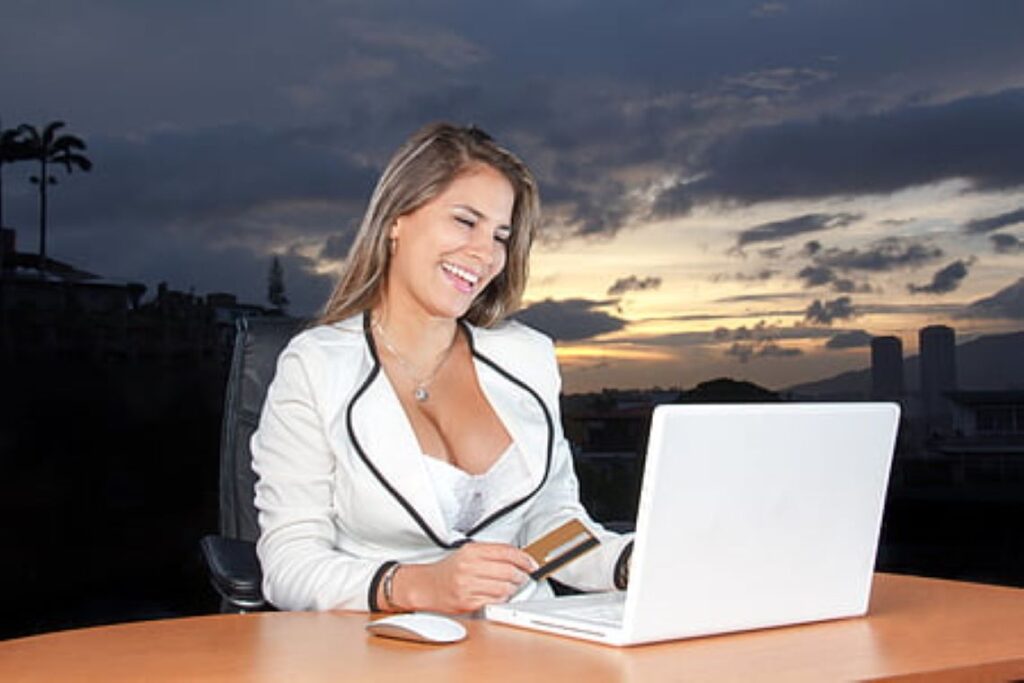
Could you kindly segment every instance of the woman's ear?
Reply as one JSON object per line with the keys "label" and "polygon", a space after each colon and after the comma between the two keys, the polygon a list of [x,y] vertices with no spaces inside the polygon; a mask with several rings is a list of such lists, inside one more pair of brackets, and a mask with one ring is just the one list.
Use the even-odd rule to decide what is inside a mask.
{"label": "woman's ear", "polygon": [[398,244],[399,222],[400,219],[396,219],[389,230],[388,245],[389,254],[393,257],[396,253]]}

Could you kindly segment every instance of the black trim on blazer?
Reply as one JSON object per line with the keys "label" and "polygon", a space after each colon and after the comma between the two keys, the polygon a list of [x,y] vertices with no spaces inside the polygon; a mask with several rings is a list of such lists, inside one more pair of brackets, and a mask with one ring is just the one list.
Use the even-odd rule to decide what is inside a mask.
{"label": "black trim on blazer", "polygon": [[[468,326],[461,319],[458,324],[465,332],[472,356],[491,368],[503,377],[524,390],[539,404],[544,415],[548,431],[546,460],[544,473],[537,487],[522,498],[507,505],[493,513],[468,531],[465,538],[458,539],[452,543],[447,543],[441,539],[419,514],[417,510],[396,490],[371,461],[356,436],[352,418],[353,407],[380,373],[382,367],[372,335],[370,311],[366,310],[363,316],[363,331],[374,365],[366,378],[353,395],[346,410],[346,427],[352,444],[360,458],[381,484],[400,504],[435,545],[448,550],[454,550],[469,542],[473,536],[494,522],[515,509],[537,494],[546,482],[550,473],[554,441],[554,429],[553,420],[547,406],[537,393],[525,383],[476,350],[474,337]],[[376,576],[375,581],[371,581],[371,589],[375,588]]]}
{"label": "black trim on blazer", "polygon": [[514,501],[493,513],[468,531],[467,536],[472,536],[501,517],[517,508],[539,492],[547,480],[551,469],[554,440],[554,429],[553,420],[547,406],[537,393],[525,383],[502,368],[498,364],[477,351],[475,347],[475,340],[469,327],[460,319],[460,324],[465,331],[472,355],[514,384],[526,391],[540,406],[543,412],[547,426],[548,433],[544,474],[536,488],[518,501]]}
{"label": "black trim on blazer", "polygon": [[364,314],[364,332],[374,364],[366,379],[353,396],[346,410],[346,427],[356,452],[382,485],[400,504],[434,543],[442,548],[453,549],[457,546],[443,542],[426,523],[411,504],[394,488],[374,465],[364,451],[355,434],[352,419],[352,412],[354,405],[380,373],[381,365],[372,336],[370,328],[370,314],[368,310]]}

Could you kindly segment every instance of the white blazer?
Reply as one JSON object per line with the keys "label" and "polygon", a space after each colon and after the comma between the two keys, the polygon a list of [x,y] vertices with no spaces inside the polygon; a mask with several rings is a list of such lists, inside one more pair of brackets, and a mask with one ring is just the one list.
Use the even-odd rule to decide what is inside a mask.
{"label": "white blazer", "polygon": [[[630,537],[611,533],[592,521],[580,504],[570,450],[562,432],[558,404],[560,378],[551,339],[521,324],[509,321],[488,330],[464,324],[481,390],[523,454],[530,475],[491,502],[480,523],[463,535],[446,525],[420,446],[392,385],[381,368],[365,314],[332,325],[315,327],[298,334],[282,352],[251,446],[257,480],[255,500],[261,531],[257,549],[263,571],[263,592],[270,602],[281,609],[372,609],[384,562],[419,563],[437,561],[468,540],[502,542],[521,547],[571,518],[579,518],[603,541],[598,547],[554,574],[561,582],[585,590],[613,590],[613,568]],[[546,581],[538,589],[550,595]]]}

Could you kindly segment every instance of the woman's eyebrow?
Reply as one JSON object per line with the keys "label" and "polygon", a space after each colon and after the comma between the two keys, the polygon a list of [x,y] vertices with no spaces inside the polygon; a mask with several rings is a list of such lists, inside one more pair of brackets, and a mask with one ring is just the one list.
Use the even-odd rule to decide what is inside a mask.
{"label": "woman's eyebrow", "polygon": [[[469,205],[461,204],[455,204],[452,208],[463,210],[471,213],[478,218],[486,218],[486,215],[482,212]],[[511,231],[511,226],[506,224],[498,225],[498,229],[501,229]]]}
{"label": "woman's eyebrow", "polygon": [[473,214],[479,218],[484,218],[485,214],[471,206],[463,204],[455,204],[452,208],[464,210]]}

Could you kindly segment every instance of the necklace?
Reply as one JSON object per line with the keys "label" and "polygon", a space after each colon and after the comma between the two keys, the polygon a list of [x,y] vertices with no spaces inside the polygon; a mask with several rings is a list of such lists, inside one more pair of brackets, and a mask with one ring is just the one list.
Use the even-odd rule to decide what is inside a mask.
{"label": "necklace", "polygon": [[428,388],[450,356],[454,348],[457,335],[453,335],[452,341],[444,351],[431,372],[425,377],[420,379],[412,366],[395,347],[391,342],[379,321],[374,321],[374,326],[377,331],[384,346],[395,359],[403,371],[407,374],[414,384],[413,396],[418,403],[426,402],[430,396]]}

